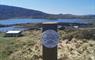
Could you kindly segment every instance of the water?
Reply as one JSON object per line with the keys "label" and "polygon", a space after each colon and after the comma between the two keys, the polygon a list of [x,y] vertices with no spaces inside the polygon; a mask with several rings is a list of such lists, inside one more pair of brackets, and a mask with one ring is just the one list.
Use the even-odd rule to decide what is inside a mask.
{"label": "water", "polygon": [[[89,23],[85,20],[75,19],[61,19],[55,20],[41,19],[11,19],[9,20],[0,20],[0,24],[5,25],[10,25],[17,24],[30,23],[36,23],[49,22],[58,22],[61,23],[59,22],[63,23],[61,22],[66,23]],[[1,28],[0,26],[0,31],[3,32],[5,32],[9,30],[25,30],[27,28],[17,28],[13,26],[9,27],[3,27]]]}
{"label": "water", "polygon": [[62,19],[54,20],[42,19],[11,19],[9,20],[0,20],[0,24],[5,25],[17,24],[28,23],[35,23],[48,22],[54,21],[55,22],[61,22],[66,23],[64,22],[73,23],[86,23],[88,22],[83,20],[77,19]]}
{"label": "water", "polygon": [[[8,20],[0,20],[0,24],[5,25],[9,25],[16,24],[29,23],[37,23],[46,22],[50,21],[50,20],[44,19],[12,19]],[[56,21],[54,20],[52,20],[52,21]]]}

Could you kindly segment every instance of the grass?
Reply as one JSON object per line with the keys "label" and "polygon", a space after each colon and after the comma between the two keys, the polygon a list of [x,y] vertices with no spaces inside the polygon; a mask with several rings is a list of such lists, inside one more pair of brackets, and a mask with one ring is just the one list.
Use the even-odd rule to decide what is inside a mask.
{"label": "grass", "polygon": [[[23,34],[24,36],[16,38],[17,37],[3,37],[4,35],[4,33],[0,33],[0,60],[42,60],[42,52],[41,37],[41,33],[43,33],[39,30],[29,30],[31,31],[27,31],[23,32]],[[92,32],[92,29],[91,31],[68,31],[70,30],[66,31],[60,30],[58,31],[60,34],[60,41],[58,45],[58,60],[95,60],[95,40],[91,38],[95,37],[94,36],[89,38],[90,39],[86,39],[85,36],[86,35],[90,35],[87,33],[90,32],[89,33]],[[82,32],[87,32],[84,34],[82,34]],[[95,32],[93,31],[93,33],[90,34],[92,34]],[[82,35],[85,37],[80,36]]]}
{"label": "grass", "polygon": [[[8,55],[6,55],[10,52],[7,52],[6,48],[10,45],[12,45],[10,43],[15,39],[17,38],[12,37],[8,38],[10,37],[5,37],[7,38],[3,37],[4,35],[4,33],[0,33],[0,60],[6,60]],[[5,53],[5,51],[6,51],[6,52]]]}

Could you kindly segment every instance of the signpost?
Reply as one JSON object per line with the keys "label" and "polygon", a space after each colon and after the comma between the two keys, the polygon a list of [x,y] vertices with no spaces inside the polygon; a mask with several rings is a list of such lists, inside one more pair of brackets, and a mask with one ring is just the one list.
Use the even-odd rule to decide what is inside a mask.
{"label": "signpost", "polygon": [[42,37],[43,51],[43,60],[57,60],[57,45],[59,40],[59,36],[57,32],[57,23],[55,22],[46,22],[42,24],[43,30],[42,29],[43,34],[42,32]]}

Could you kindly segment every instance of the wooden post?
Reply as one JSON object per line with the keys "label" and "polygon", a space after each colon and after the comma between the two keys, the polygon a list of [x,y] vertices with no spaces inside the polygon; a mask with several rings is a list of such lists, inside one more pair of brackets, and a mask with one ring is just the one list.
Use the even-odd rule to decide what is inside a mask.
{"label": "wooden post", "polygon": [[[42,41],[45,40],[47,41],[51,39],[52,40],[54,37],[56,43],[54,43],[54,45],[52,45],[53,43],[52,42],[54,41],[51,41],[51,42],[49,41],[49,43],[48,44],[45,44],[45,42],[42,42],[43,45],[43,60],[57,60],[57,43],[59,42],[57,41],[58,40],[59,36],[58,37],[56,33],[57,33],[57,23],[54,22],[52,23],[52,22],[43,23],[42,26],[43,29],[42,29],[43,35],[42,35]],[[55,33],[55,37],[53,36],[52,35],[54,35],[53,33]],[[51,34],[49,35],[49,34]],[[45,36],[43,37],[43,36]],[[47,31],[47,32],[46,32]],[[51,36],[50,35],[51,35]],[[51,44],[52,43],[52,44]],[[50,44],[50,45],[49,45]]]}

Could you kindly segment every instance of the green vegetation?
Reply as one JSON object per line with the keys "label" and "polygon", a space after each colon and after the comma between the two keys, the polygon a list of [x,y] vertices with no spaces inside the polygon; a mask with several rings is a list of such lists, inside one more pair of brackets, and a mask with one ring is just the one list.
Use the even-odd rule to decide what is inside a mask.
{"label": "green vegetation", "polygon": [[[8,56],[11,52],[12,51],[8,51],[12,49],[13,47],[10,46],[14,46],[10,43],[13,41],[15,41],[13,40],[17,38],[13,37],[5,37],[7,38],[3,37],[4,35],[4,33],[0,33],[0,60],[6,60]],[[11,49],[10,49],[10,48],[11,48]]]}
{"label": "green vegetation", "polygon": [[[0,60],[42,60],[42,53],[41,38],[41,31],[39,30],[29,30],[31,31],[27,31],[23,32],[23,35],[25,36],[19,37],[3,37],[4,35],[4,33],[0,33]],[[58,60],[95,60],[95,40],[94,36],[95,38],[94,33],[95,31],[93,30],[76,30],[78,31],[70,30],[65,30],[67,31],[63,30],[65,31],[62,30],[57,31],[60,33],[60,41],[58,45]],[[90,38],[87,38],[88,37]]]}

